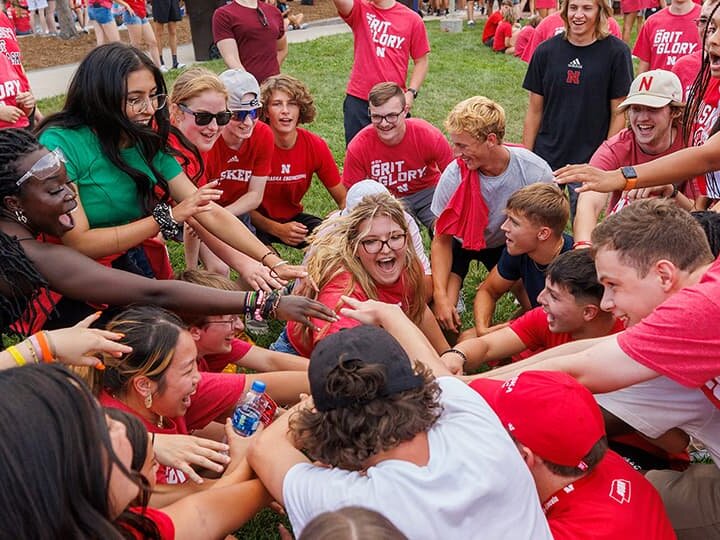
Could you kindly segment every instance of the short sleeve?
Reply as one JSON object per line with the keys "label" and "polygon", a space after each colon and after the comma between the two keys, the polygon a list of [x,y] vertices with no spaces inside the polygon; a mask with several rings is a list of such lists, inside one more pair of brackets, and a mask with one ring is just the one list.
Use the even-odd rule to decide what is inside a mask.
{"label": "short sleeve", "polygon": [[436,187],[431,205],[431,210],[436,217],[440,216],[447,206],[450,200],[460,184],[460,172],[459,167],[456,161],[452,161],[444,170]]}
{"label": "short sleeve", "polygon": [[232,31],[232,23],[230,15],[226,9],[221,8],[215,11],[212,18],[212,29],[214,41],[217,42],[226,39],[236,39]]}
{"label": "short sleeve", "polygon": [[260,135],[256,143],[257,147],[257,151],[256,158],[253,164],[252,173],[255,176],[268,176],[271,171],[272,159],[274,147],[274,138],[271,130],[266,124],[256,124],[256,130],[259,125],[264,126],[261,130]]}
{"label": "short sleeve", "polygon": [[219,373],[206,373],[202,374],[196,393],[191,398],[191,403],[184,418],[188,430],[201,429],[224,414],[229,414],[243,393],[246,380],[244,374]]}
{"label": "short sleeve", "polygon": [[633,68],[631,54],[626,44],[621,40],[610,35],[607,39],[612,39],[616,41],[617,52],[614,55],[613,64],[610,70],[611,79],[610,94],[610,99],[616,99],[622,97],[627,96],[631,84],[633,80]]}
{"label": "short sleeve", "polygon": [[412,33],[412,41],[410,51],[410,55],[414,61],[424,56],[430,52],[430,46],[426,27],[422,20],[419,16],[414,14],[414,27]]}
{"label": "short sleeve", "polygon": [[522,278],[521,265],[521,255],[516,256],[510,255],[505,247],[504,247],[500,258],[496,267],[500,276],[504,279],[510,281],[516,281]]}
{"label": "short sleeve", "polygon": [[153,166],[157,168],[164,177],[169,181],[173,179],[183,172],[181,166],[173,156],[164,152],[158,152],[158,153],[153,160]]}
{"label": "short sleeve", "polygon": [[362,145],[364,141],[362,131],[352,139],[347,149],[343,166],[342,179],[343,184],[348,188],[360,181],[369,177],[360,157]]}
{"label": "short sleeve", "polygon": [[651,48],[648,39],[648,29],[650,25],[644,23],[637,37],[637,39],[631,54],[646,62],[650,62],[651,58]]}
{"label": "short sleeve", "polygon": [[547,41],[540,44],[536,50],[532,54],[523,83],[523,88],[536,94],[544,96],[545,92],[543,85],[543,74],[546,63],[547,49]]}
{"label": "short sleeve", "polygon": [[323,185],[327,188],[331,188],[336,186],[341,183],[340,173],[331,151],[326,141],[318,135],[312,136],[313,146],[313,155],[316,161],[316,172]]}
{"label": "short sleeve", "polygon": [[67,139],[72,138],[72,134],[69,130],[53,129],[49,129],[42,132],[38,138],[41,144],[51,151],[60,148],[66,159],[65,165],[68,177],[72,180],[77,180],[79,177],[78,158],[74,150],[77,146]]}
{"label": "short sleeve", "polygon": [[617,160],[608,143],[608,141],[604,141],[598,148],[590,159],[590,165],[607,171],[616,169],[621,166],[617,162]]}
{"label": "short sleeve", "polygon": [[538,307],[529,311],[518,318],[510,322],[510,328],[518,337],[523,343],[527,349],[534,350],[547,346],[543,337],[544,332],[540,331],[544,328],[547,329],[546,316],[542,308]]}

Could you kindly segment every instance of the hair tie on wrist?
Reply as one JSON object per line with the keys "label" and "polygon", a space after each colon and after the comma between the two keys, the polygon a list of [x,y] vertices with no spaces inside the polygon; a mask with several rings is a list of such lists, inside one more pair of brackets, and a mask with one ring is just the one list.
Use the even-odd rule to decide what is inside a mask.
{"label": "hair tie on wrist", "polygon": [[444,351],[444,352],[440,354],[441,357],[447,354],[448,353],[454,353],[460,356],[463,360],[463,367],[468,361],[468,359],[464,352],[455,348],[451,348]]}

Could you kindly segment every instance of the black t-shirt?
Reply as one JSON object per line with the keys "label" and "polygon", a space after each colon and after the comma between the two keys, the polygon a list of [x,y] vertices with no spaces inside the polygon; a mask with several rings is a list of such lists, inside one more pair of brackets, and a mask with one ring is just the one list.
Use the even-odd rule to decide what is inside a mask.
{"label": "black t-shirt", "polygon": [[629,49],[623,41],[611,35],[586,46],[576,46],[564,39],[564,34],[560,34],[540,44],[532,56],[523,84],[524,88],[544,97],[542,121],[532,150],[546,160],[554,170],[567,164],[587,162],[598,147],[607,137],[610,119],[610,100],[626,96],[633,78],[633,68]]}
{"label": "black t-shirt", "polygon": [[[510,255],[504,247],[497,268],[498,272],[502,278],[511,281],[523,280],[523,286],[527,293],[532,306],[537,308],[538,304],[537,297],[545,286],[545,272],[548,265],[539,265],[526,254],[516,255]],[[563,233],[563,246],[560,253],[571,250],[574,242],[570,235]]]}

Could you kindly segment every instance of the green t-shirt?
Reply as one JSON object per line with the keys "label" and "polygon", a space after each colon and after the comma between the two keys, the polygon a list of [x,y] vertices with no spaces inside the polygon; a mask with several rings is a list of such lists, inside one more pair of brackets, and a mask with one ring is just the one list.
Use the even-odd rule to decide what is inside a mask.
{"label": "green t-shirt", "polygon": [[[138,192],[133,179],[114,165],[102,152],[99,140],[89,127],[74,129],[52,127],[40,134],[40,142],[51,151],[60,146],[67,160],[66,166],[68,177],[76,182],[80,198],[91,228],[114,226],[128,223],[145,216],[138,199]],[[182,169],[173,157],[160,151],[153,160],[153,166],[169,181],[181,173]],[[130,166],[147,174],[154,184],[158,181],[136,148],[132,147],[120,150],[121,159]]]}

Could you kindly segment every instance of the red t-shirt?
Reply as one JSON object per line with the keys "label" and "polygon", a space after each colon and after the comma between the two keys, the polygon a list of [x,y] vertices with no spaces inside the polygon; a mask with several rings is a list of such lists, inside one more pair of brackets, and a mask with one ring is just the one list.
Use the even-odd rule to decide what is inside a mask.
{"label": "red t-shirt", "polygon": [[[559,11],[548,16],[541,21],[536,28],[529,46],[526,49],[522,57],[523,61],[528,62],[539,44],[551,38],[565,30],[563,21]],[[613,17],[608,20],[608,27],[611,34],[621,39],[622,37],[622,32],[617,22]]]}
{"label": "red t-shirt", "polygon": [[717,330],[717,322],[720,318],[720,259],[717,259],[696,285],[685,288],[670,297],[639,323],[633,326],[617,338],[621,349],[635,361],[687,387],[702,389],[713,404],[720,409],[720,334]]}
{"label": "red t-shirt", "polygon": [[514,56],[518,57],[527,62],[528,60],[525,59],[525,55],[526,51],[530,45],[532,39],[535,31],[535,28],[530,25],[526,25],[519,32],[516,40]]}
{"label": "red t-shirt", "polygon": [[[718,103],[720,100],[720,79],[711,78],[709,82],[693,125],[691,141],[692,146],[701,146],[709,137],[712,129],[718,119],[719,112],[718,107]],[[706,195],[712,199],[720,199],[720,171],[709,172],[704,175],[696,177],[694,181],[700,194]]]}
{"label": "red t-shirt", "polygon": [[[603,142],[590,159],[590,164],[604,170],[615,170],[624,166],[642,164],[672,153],[685,147],[680,128],[677,132],[670,148],[659,154],[655,155],[647,154],[636,144],[634,132],[629,128],[625,128],[609,139]],[[612,192],[608,206],[608,211],[612,210],[621,198],[623,190]]]}
{"label": "red t-shirt", "polygon": [[302,200],[310,187],[313,175],[316,174],[326,188],[333,188],[341,182],[340,173],[326,141],[321,137],[302,128],[297,128],[297,139],[293,148],[287,149],[274,146],[271,170],[266,186],[262,202],[258,210],[264,215],[276,221],[286,222],[303,211]]}
{"label": "red t-shirt", "polygon": [[[547,316],[542,307],[536,307],[510,323],[510,327],[527,348],[530,353],[523,356],[526,357],[557,346],[573,341],[571,334],[565,332],[559,333],[555,333],[550,330],[547,321]],[[614,334],[623,331],[625,328],[621,321],[617,320],[609,334]]]}
{"label": "red t-shirt", "polygon": [[542,504],[554,540],[574,540],[583,539],[602,540],[635,539],[674,540],[676,536],[659,495],[653,486],[616,453],[609,451],[590,474],[562,488]]}
{"label": "red t-shirt", "polygon": [[258,121],[253,130],[251,137],[243,142],[237,151],[228,147],[221,135],[207,155],[205,178],[207,182],[219,179],[218,188],[224,191],[218,203],[222,206],[226,206],[234,202],[248,192],[249,183],[252,176],[266,176],[270,174],[274,140],[271,128],[262,122]]}
{"label": "red t-shirt", "polygon": [[[197,159],[195,155],[188,148],[181,144],[179,140],[175,135],[171,133],[168,138],[168,145],[182,154],[181,156],[175,156],[176,160],[181,166],[185,174],[197,185],[204,185],[208,182],[205,179],[205,171],[203,175],[196,178],[201,168],[201,161]],[[200,158],[203,162],[207,162],[207,153],[201,153]]]}
{"label": "red t-shirt", "polygon": [[[141,416],[134,410],[105,391],[100,392],[99,401],[103,406],[119,409],[132,414],[139,418],[150,433],[171,434],[187,434],[196,429],[201,429],[224,414],[229,414],[243,393],[245,385],[245,376],[241,374],[213,373],[203,373],[196,392],[191,398],[191,404],[184,416],[173,418],[164,418],[164,427],[161,428]],[[160,465],[157,474],[157,482],[163,484],[173,484],[184,483],[187,479],[184,473],[180,470]]]}
{"label": "red t-shirt", "polygon": [[679,58],[693,53],[700,49],[700,40],[694,20],[699,17],[701,9],[699,5],[694,5],[691,11],[683,15],[672,14],[669,6],[661,10],[648,19],[643,25],[633,49],[633,54],[642,60],[650,63],[649,70],[660,69],[670,70]]}
{"label": "red t-shirt", "polygon": [[147,9],[145,0],[126,0],[128,4],[137,16],[143,18],[147,17]]}
{"label": "red t-shirt", "polygon": [[683,90],[683,100],[687,100],[690,89],[701,68],[703,50],[700,49],[691,54],[679,58],[672,68],[671,71],[677,75],[681,82]]}
{"label": "red t-shirt", "polygon": [[284,24],[282,15],[277,8],[263,1],[259,1],[257,5],[265,17],[261,19],[256,9],[243,6],[235,2],[231,2],[215,10],[212,20],[213,37],[215,42],[225,39],[234,39],[237,44],[239,58],[244,68],[255,77],[260,84],[269,77],[280,73],[280,68],[277,56],[277,43],[284,35]]}
{"label": "red t-shirt", "polygon": [[494,36],[498,26],[501,21],[503,16],[501,10],[497,10],[490,15],[486,21],[482,36],[483,43],[489,39]]}
{"label": "red t-shirt", "polygon": [[[0,105],[7,106],[17,106],[16,97],[20,93],[29,91],[29,83],[23,71],[17,69],[6,56],[0,54]],[[24,128],[29,126],[29,118],[22,113],[15,123],[0,121],[0,129],[11,128]]]}
{"label": "red t-shirt", "polygon": [[344,20],[352,29],[354,40],[354,60],[346,93],[366,101],[370,90],[376,83],[388,81],[397,83],[405,90],[409,59],[417,60],[429,53],[430,49],[426,28],[420,16],[399,2],[394,2],[389,9],[380,9],[367,0],[354,0],[351,12]]}
{"label": "red t-shirt", "polygon": [[[137,507],[130,507],[129,511],[139,515],[143,515],[153,521],[158,530],[161,540],[174,540],[175,536],[175,528],[172,519],[165,513],[157,509],[149,507],[145,508]],[[136,540],[144,540],[145,536],[139,531],[134,530],[125,524],[120,525],[130,532]]]}
{"label": "red t-shirt", "polygon": [[229,364],[234,364],[244,357],[253,347],[250,343],[240,339],[234,338],[231,344],[231,351],[227,353],[209,354],[198,358],[198,367],[201,372],[213,372],[217,373],[222,372],[225,367]]}
{"label": "red t-shirt", "polygon": [[22,67],[22,61],[20,49],[12,23],[4,13],[0,12],[0,53],[4,54],[10,61],[18,73],[24,75],[24,70]]}
{"label": "red t-shirt", "polygon": [[381,142],[374,127],[370,125],[362,129],[353,139],[348,146],[343,169],[343,184],[348,188],[359,181],[370,178],[386,186],[393,195],[400,198],[436,185],[443,170],[453,159],[452,151],[447,140],[440,130],[422,119],[410,118],[405,120],[406,132],[401,142],[394,146],[388,146]]}
{"label": "red t-shirt", "polygon": [[[333,324],[319,319],[312,319],[313,323],[320,330],[312,332],[312,344],[306,344],[300,331],[304,325],[293,321],[287,321],[287,335],[291,344],[301,356],[309,358],[315,345],[322,339],[345,328],[352,328],[361,324],[357,320],[342,316],[338,311],[342,307],[340,297],[344,295],[363,301],[369,298],[360,285],[356,283],[351,288],[351,273],[344,271],[337,275],[320,290],[317,300],[331,309],[337,312],[340,319]],[[395,284],[389,286],[376,286],[377,292],[377,300],[387,303],[400,305],[403,311],[407,312],[415,291],[410,290],[406,285],[404,277],[403,274]]]}
{"label": "red t-shirt", "polygon": [[505,43],[505,39],[512,37],[512,25],[508,22],[503,20],[498,26],[494,35],[493,46],[493,50],[499,52],[504,51],[507,47]]}
{"label": "red t-shirt", "polygon": [[26,33],[32,31],[29,12],[27,8],[27,2],[23,1],[18,3],[20,7],[16,7],[12,5],[8,5],[7,12],[7,17],[11,20],[16,32]]}

